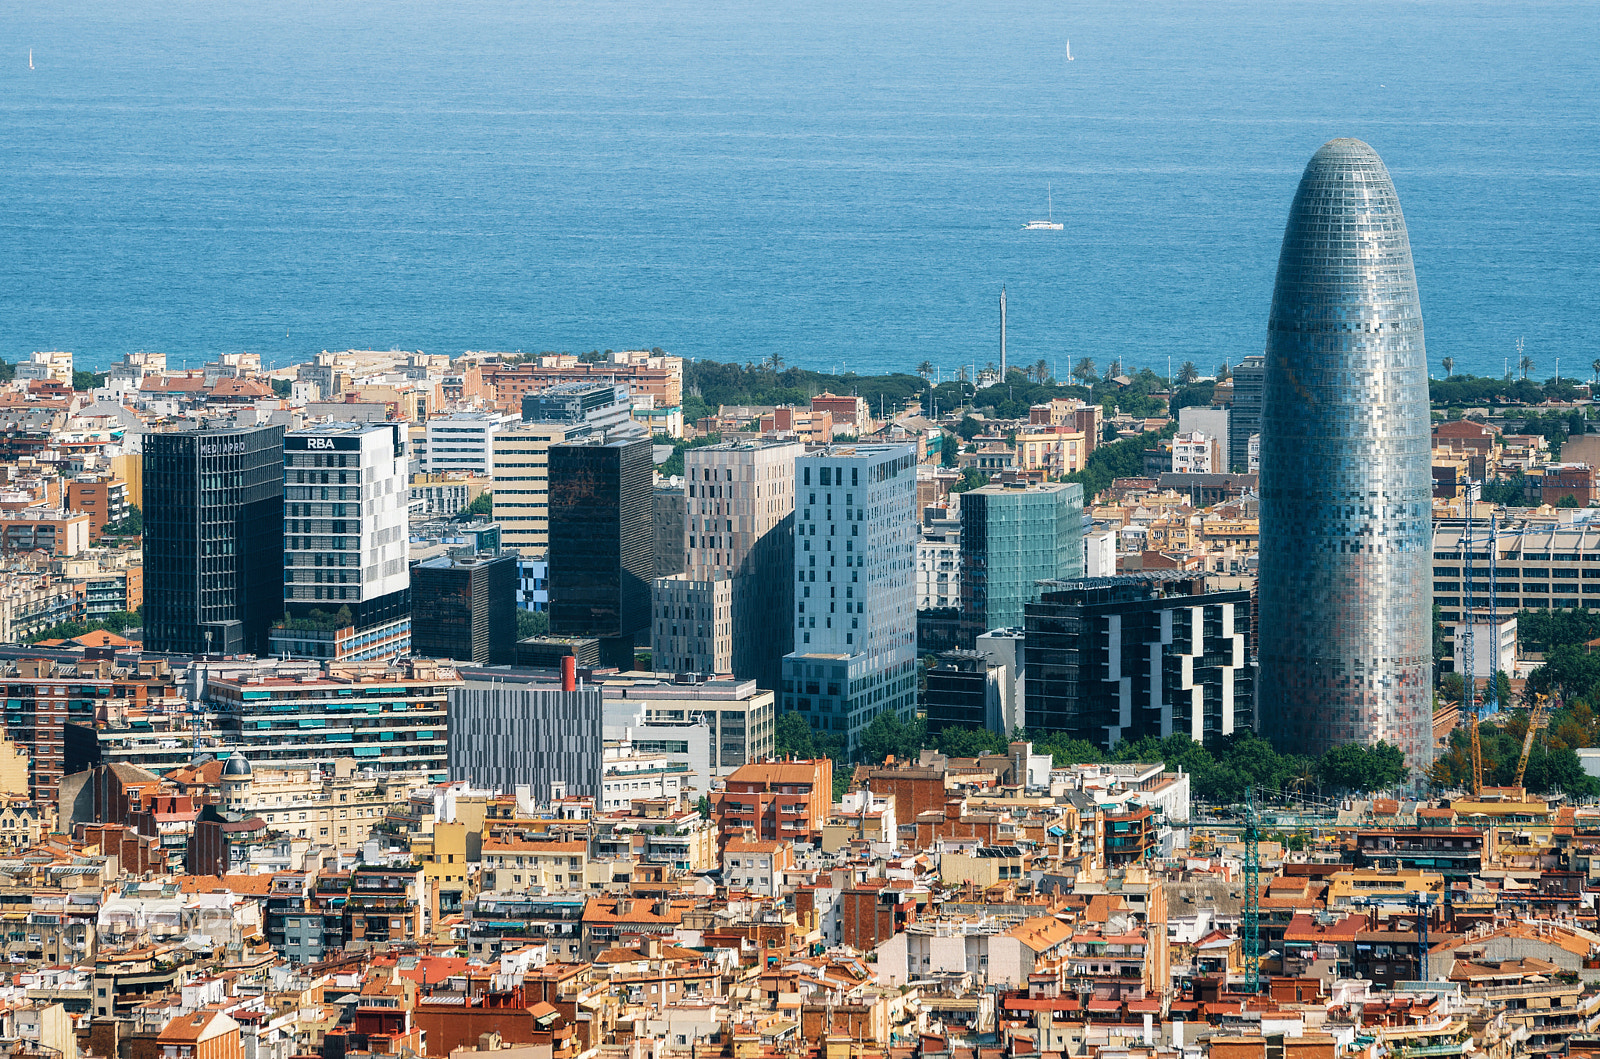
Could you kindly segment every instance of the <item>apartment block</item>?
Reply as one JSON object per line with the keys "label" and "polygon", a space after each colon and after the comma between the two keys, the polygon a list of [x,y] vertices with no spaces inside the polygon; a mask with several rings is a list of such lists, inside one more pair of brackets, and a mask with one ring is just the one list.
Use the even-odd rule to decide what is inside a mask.
{"label": "apartment block", "polygon": [[791,607],[795,462],[804,448],[789,439],[728,442],[685,452],[684,573],[652,582],[652,634],[654,666],[657,670],[737,676],[773,688],[781,677],[781,659],[792,647]]}
{"label": "apartment block", "polygon": [[1253,676],[1249,647],[1251,593],[1247,592],[1206,592],[1204,578],[1178,571],[1148,571],[1137,574],[1059,582],[1046,587],[1039,602],[1027,604],[1024,667],[1026,723],[1030,729],[1065,732],[1105,748],[1149,735],[1162,738],[1179,732],[1201,743],[1251,724]]}
{"label": "apartment block", "polygon": [[447,702],[450,691],[462,683],[454,668],[433,661],[408,659],[387,663],[327,663],[307,675],[301,662],[281,675],[268,666],[233,675],[211,675],[205,683],[205,696],[218,715],[218,726],[228,740],[254,767],[281,770],[310,769],[332,773],[339,758],[353,758],[362,769],[371,768],[375,773],[443,782],[447,779]]}

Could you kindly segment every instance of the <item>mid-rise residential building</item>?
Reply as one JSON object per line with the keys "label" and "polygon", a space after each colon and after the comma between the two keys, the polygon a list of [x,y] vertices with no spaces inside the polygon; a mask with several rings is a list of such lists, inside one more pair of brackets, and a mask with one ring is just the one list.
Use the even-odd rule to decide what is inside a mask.
{"label": "mid-rise residential building", "polygon": [[716,822],[719,847],[733,840],[782,841],[819,840],[832,808],[832,760],[825,757],[814,760],[774,761],[746,765],[729,774],[722,791],[711,793],[712,819]]}
{"label": "mid-rise residential building", "polygon": [[333,773],[338,759],[352,758],[362,770],[437,783],[447,780],[447,698],[462,682],[454,668],[433,661],[406,659],[387,663],[326,663],[316,672],[306,675],[303,663],[291,663],[290,675],[280,676],[267,665],[233,675],[212,674],[206,681],[204,694],[228,743],[255,767],[282,770],[305,769]]}
{"label": "mid-rise residential building", "polygon": [[1108,749],[1125,740],[1183,734],[1202,744],[1251,724],[1254,679],[1249,656],[1250,592],[1207,592],[1203,577],[1180,571],[1148,571],[1105,578],[1059,582],[1046,588],[1038,602],[1026,606],[1025,663],[1026,723],[1031,730],[1062,732]]}
{"label": "mid-rise residential building", "polygon": [[1083,572],[1083,520],[1082,487],[1079,483],[1053,483],[1034,486],[1012,483],[979,487],[961,494],[961,546],[962,562],[961,599],[962,645],[971,648],[977,636],[992,629],[1021,625],[1024,605],[1038,598],[1038,581],[1079,578]]}
{"label": "mid-rise residential building", "polygon": [[88,515],[58,508],[29,507],[24,509],[0,513],[0,553],[10,554],[40,551],[59,557],[74,557],[91,545],[91,520]]}
{"label": "mid-rise residential building", "polygon": [[791,612],[795,460],[803,451],[798,441],[772,439],[724,443],[688,450],[685,455],[685,531],[680,539],[683,573],[653,581],[653,665],[660,671],[726,675],[754,679],[764,687],[775,687],[781,676],[781,657],[793,647]]}
{"label": "mid-rise residential building", "polygon": [[603,700],[600,686],[523,670],[466,670],[466,683],[452,692],[450,702],[449,749],[450,778],[476,786],[511,791],[518,785],[528,785],[539,800],[549,799],[557,789],[567,796],[599,798],[603,753]]}
{"label": "mid-rise residential building", "polygon": [[519,421],[516,415],[477,411],[464,411],[428,420],[415,454],[420,473],[433,474],[455,471],[490,477],[493,469],[493,439],[495,434]]}
{"label": "mid-rise residential building", "polygon": [[411,476],[409,488],[410,512],[412,517],[421,520],[451,517],[466,509],[484,492],[491,488],[490,480],[466,473],[457,472],[448,474],[419,474]]}
{"label": "mid-rise residential building", "polygon": [[272,653],[316,658],[367,661],[404,655],[410,648],[412,629],[408,521],[409,494],[405,435],[399,423],[335,423],[289,432],[284,438],[284,528],[283,619],[272,628]]}
{"label": "mid-rise residential building", "polygon": [[176,431],[150,434],[143,439],[144,550],[146,581],[144,622],[145,648],[156,652],[213,653],[268,652],[268,627],[283,611],[283,427],[266,426],[241,429]]}
{"label": "mid-rise residential building", "polygon": [[1225,473],[1231,469],[1226,463],[1230,459],[1231,431],[1231,408],[1225,407],[1185,406],[1178,411],[1178,435],[1196,433],[1203,434],[1217,442],[1214,452],[1215,457],[1209,470],[1201,473]]}
{"label": "mid-rise residential building", "polygon": [[1172,438],[1172,472],[1180,474],[1202,474],[1221,473],[1220,464],[1225,450],[1219,437],[1203,432],[1180,432]]}
{"label": "mid-rise residential building", "polygon": [[549,448],[568,439],[569,431],[564,424],[528,423],[510,427],[496,433],[493,440],[493,517],[502,526],[503,547],[530,554],[543,554],[548,547],[549,495]]}
{"label": "mid-rise residential building", "polygon": [[814,729],[843,737],[851,750],[877,713],[889,711],[908,717],[916,705],[915,543],[918,537],[914,448],[900,445],[834,445],[798,459],[795,486],[797,540],[794,552],[795,650],[783,658],[782,695],[785,708],[798,710]]}
{"label": "mid-rise residential building", "polygon": [[63,506],[70,511],[84,513],[88,518],[89,539],[91,543],[98,541],[105,526],[119,522],[128,516],[132,507],[127,483],[110,472],[78,474],[68,482]]}
{"label": "mid-rise residential building", "polygon": [[412,567],[413,653],[423,657],[443,658],[478,664],[511,664],[516,660],[518,556],[507,554],[476,554],[465,556],[443,554],[420,561]]}
{"label": "mid-rise residential building", "polygon": [[553,445],[549,450],[551,503],[548,558],[550,569],[550,632],[555,635],[599,638],[603,664],[632,669],[636,639],[650,635],[650,585],[653,569],[651,444],[647,437],[627,433]]}
{"label": "mid-rise residential building", "polygon": [[961,605],[961,523],[959,518],[942,517],[925,520],[916,549],[916,586],[917,608],[921,610],[956,608]]}

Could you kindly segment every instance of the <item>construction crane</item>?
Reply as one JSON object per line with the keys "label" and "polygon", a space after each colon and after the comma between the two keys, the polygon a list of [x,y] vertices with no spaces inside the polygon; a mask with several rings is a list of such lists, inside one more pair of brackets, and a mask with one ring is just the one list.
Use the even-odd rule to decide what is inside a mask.
{"label": "construction crane", "polygon": [[1539,694],[1536,699],[1536,704],[1530,716],[1513,785],[1520,788],[1523,782],[1526,767],[1528,763],[1535,733],[1548,725],[1551,709],[1548,701],[1549,695]]}
{"label": "construction crane", "polygon": [[1247,789],[1245,822],[1243,837],[1245,850],[1244,863],[1244,900],[1242,920],[1243,946],[1247,992],[1254,994],[1259,992],[1260,939],[1259,928],[1260,908],[1259,904],[1260,866],[1259,843],[1259,819],[1257,814],[1255,786]]}
{"label": "construction crane", "polygon": [[[1462,715],[1470,726],[1471,771],[1470,784],[1474,798],[1481,797],[1483,768],[1476,694],[1475,653],[1476,628],[1473,618],[1473,502],[1476,484],[1463,475],[1460,481],[1464,483],[1464,505],[1465,525],[1461,545],[1463,556],[1463,582],[1462,615],[1465,625]],[[1493,538],[1491,534],[1490,545],[1493,550]]]}

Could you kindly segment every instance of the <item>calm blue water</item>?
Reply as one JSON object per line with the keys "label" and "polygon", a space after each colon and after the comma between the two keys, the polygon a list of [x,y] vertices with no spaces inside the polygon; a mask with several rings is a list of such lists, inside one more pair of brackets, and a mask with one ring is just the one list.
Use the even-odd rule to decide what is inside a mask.
{"label": "calm blue water", "polygon": [[[94,365],[144,347],[192,364],[219,350],[250,349],[282,363],[324,348],[583,349],[657,345],[687,356],[879,370],[994,359],[997,291],[1008,285],[1012,359],[1114,358],[1164,371],[1168,355],[1210,366],[1260,350],[1282,224],[1302,166],[1324,139],[1349,134],[1371,141],[1391,166],[1410,225],[1433,363],[1453,354],[1459,370],[1498,373],[1521,335],[1540,373],[1589,374],[1600,285],[1600,16],[1594,3],[985,3],[860,0],[770,4],[716,0],[221,4],[58,0],[9,8],[0,32],[0,357],[65,347]],[[1064,233],[1023,232],[1018,225],[1043,212],[1048,182]]]}

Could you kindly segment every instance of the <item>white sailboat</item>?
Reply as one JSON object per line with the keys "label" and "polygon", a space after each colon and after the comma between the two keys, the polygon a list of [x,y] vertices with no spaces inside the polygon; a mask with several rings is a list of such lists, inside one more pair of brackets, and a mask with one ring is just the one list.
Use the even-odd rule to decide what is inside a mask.
{"label": "white sailboat", "polygon": [[30,47],[29,58],[29,67],[31,71],[35,69],[34,65],[32,49]]}
{"label": "white sailboat", "polygon": [[1074,58],[1071,53],[1070,46],[1070,40],[1066,42],[1066,61],[1074,61]]}
{"label": "white sailboat", "polygon": [[1063,230],[1064,224],[1057,222],[1053,222],[1053,196],[1051,187],[1047,183],[1047,220],[1032,220],[1023,225],[1023,230]]}

